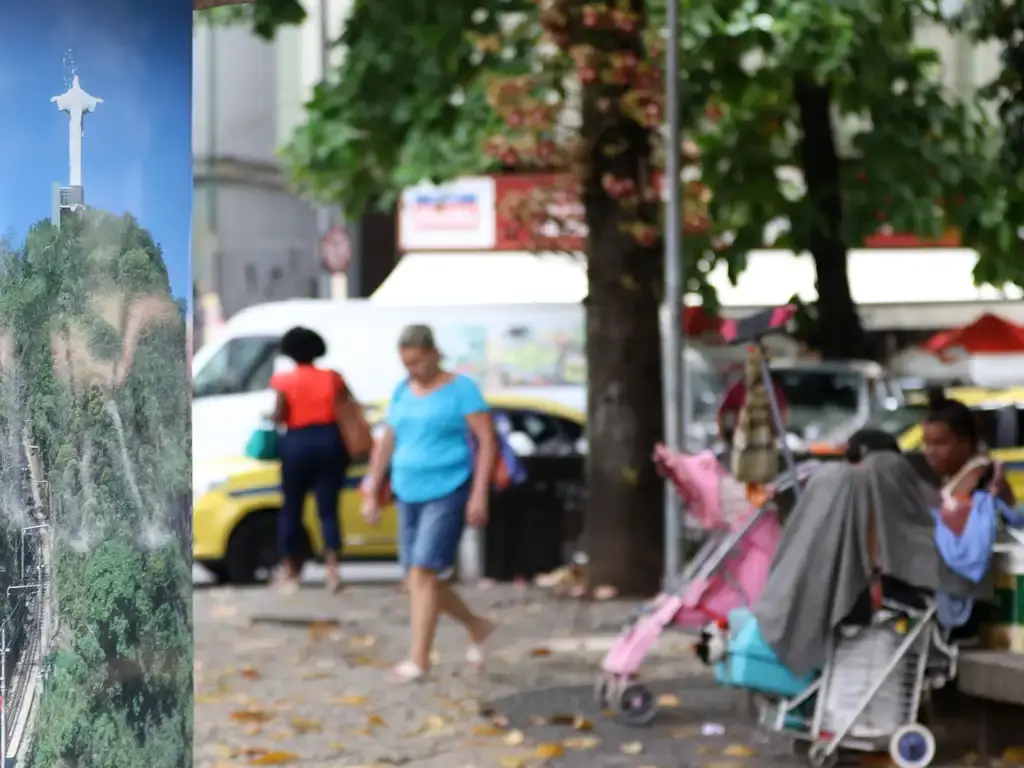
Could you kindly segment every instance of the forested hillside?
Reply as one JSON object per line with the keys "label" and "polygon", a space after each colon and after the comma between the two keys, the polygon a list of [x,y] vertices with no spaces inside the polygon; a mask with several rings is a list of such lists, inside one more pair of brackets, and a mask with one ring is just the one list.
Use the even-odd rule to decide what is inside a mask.
{"label": "forested hillside", "polygon": [[[93,211],[68,219],[59,231],[46,220],[34,226],[22,244],[5,243],[0,276],[0,500],[7,522],[17,529],[34,492],[54,531],[55,641],[48,658],[29,768],[123,768],[127,766],[174,768],[192,764],[191,717],[190,435],[186,369],[184,308],[172,301],[161,251],[133,218]],[[31,453],[31,483],[9,469],[26,466]]]}

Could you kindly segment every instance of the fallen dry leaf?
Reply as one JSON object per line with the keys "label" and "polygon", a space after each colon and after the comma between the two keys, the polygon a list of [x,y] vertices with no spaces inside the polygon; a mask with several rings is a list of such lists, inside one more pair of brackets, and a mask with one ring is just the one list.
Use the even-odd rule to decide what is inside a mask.
{"label": "fallen dry leaf", "polygon": [[674,739],[687,739],[699,737],[702,730],[697,726],[680,726],[669,729],[669,736]]}
{"label": "fallen dry leaf", "polygon": [[311,642],[318,642],[329,637],[334,632],[338,629],[339,625],[337,622],[323,621],[314,621],[309,624],[308,631],[309,638]]}
{"label": "fallen dry leaf", "polygon": [[621,752],[628,755],[636,755],[641,754],[644,750],[644,745],[638,741],[630,742],[623,743],[620,747]]}
{"label": "fallen dry leaf", "polygon": [[555,714],[546,716],[542,715],[538,715],[531,717],[531,722],[536,725],[543,726],[571,726],[576,722],[577,715],[567,714]]}
{"label": "fallen dry leaf", "polygon": [[658,696],[656,700],[658,707],[665,708],[677,708],[681,706],[681,703],[678,697],[674,694],[663,694]]}
{"label": "fallen dry leaf", "polygon": [[260,747],[246,747],[239,750],[232,755],[232,757],[239,757],[250,760],[266,756],[266,755],[270,754],[270,750]]}
{"label": "fallen dry leaf", "polygon": [[329,700],[329,704],[352,706],[364,706],[369,703],[370,699],[364,695],[345,695],[345,696],[334,698]]}
{"label": "fallen dry leaf", "polygon": [[294,753],[282,751],[274,751],[265,754],[252,760],[251,765],[281,765],[293,762],[298,760],[298,755]]}
{"label": "fallen dry leaf", "polygon": [[506,733],[504,740],[505,744],[512,746],[517,746],[522,744],[525,740],[525,736],[523,732],[518,730],[514,730]]}
{"label": "fallen dry leaf", "polygon": [[494,725],[478,725],[471,728],[470,733],[473,736],[481,737],[488,736],[498,736],[504,734],[503,730]]}
{"label": "fallen dry leaf", "polygon": [[237,722],[248,723],[266,723],[273,719],[274,714],[265,710],[255,708],[235,711],[231,715],[231,719]]}
{"label": "fallen dry leaf", "polygon": [[437,715],[433,715],[428,717],[420,727],[408,735],[427,735],[436,734],[448,730],[450,726],[448,722],[444,717]]}
{"label": "fallen dry leaf", "polygon": [[254,667],[246,666],[239,671],[240,676],[249,680],[259,680],[263,677],[259,670]]}
{"label": "fallen dry leaf", "polygon": [[537,658],[538,657],[545,657],[550,656],[552,652],[549,648],[541,647],[537,647],[539,648],[534,648],[529,651],[529,656]]}
{"label": "fallen dry leaf", "polygon": [[728,757],[737,757],[741,758],[752,757],[757,753],[751,748],[742,744],[730,744],[722,751],[722,755]]}
{"label": "fallen dry leaf", "polygon": [[375,714],[371,715],[367,718],[367,727],[370,728],[386,727],[386,723],[381,716]]}
{"label": "fallen dry leaf", "polygon": [[318,732],[323,729],[321,723],[315,720],[299,717],[292,717],[290,720],[291,727],[299,734]]}
{"label": "fallen dry leaf", "polygon": [[562,743],[565,748],[573,750],[586,750],[595,748],[600,744],[600,740],[596,737],[592,736],[585,736],[581,737],[575,737],[564,740]]}
{"label": "fallen dry leaf", "polygon": [[236,617],[239,613],[239,610],[237,606],[226,604],[220,604],[212,607],[210,611],[210,617],[219,619]]}
{"label": "fallen dry leaf", "polygon": [[499,765],[503,768],[524,768],[531,759],[532,756],[507,756],[501,758],[499,761]]}
{"label": "fallen dry leaf", "polygon": [[561,757],[565,754],[565,748],[560,744],[554,743],[540,744],[534,752],[534,756],[540,760],[549,760]]}
{"label": "fallen dry leaf", "polygon": [[580,714],[574,718],[572,725],[575,730],[583,732],[590,731],[593,729],[593,724],[582,716]]}

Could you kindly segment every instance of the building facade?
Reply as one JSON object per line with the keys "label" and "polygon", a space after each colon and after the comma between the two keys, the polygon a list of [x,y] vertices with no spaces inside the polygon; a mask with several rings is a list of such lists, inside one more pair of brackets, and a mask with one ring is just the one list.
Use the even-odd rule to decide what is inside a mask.
{"label": "building facade", "polygon": [[315,208],[289,190],[276,151],[289,134],[281,132],[279,89],[282,73],[279,65],[281,42],[264,43],[245,27],[226,27],[197,23],[194,34],[193,162],[194,166],[193,270],[196,296],[201,307],[215,306],[224,319],[250,305],[272,300],[319,295],[318,229]]}

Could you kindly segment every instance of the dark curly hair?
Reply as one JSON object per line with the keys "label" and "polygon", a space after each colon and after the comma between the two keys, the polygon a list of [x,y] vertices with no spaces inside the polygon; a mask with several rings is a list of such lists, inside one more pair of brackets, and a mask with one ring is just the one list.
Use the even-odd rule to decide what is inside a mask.
{"label": "dark curly hair", "polygon": [[850,463],[857,464],[870,453],[879,452],[886,452],[901,453],[897,439],[889,433],[878,429],[864,428],[854,433],[849,439],[844,457]]}
{"label": "dark curly hair", "polygon": [[979,440],[978,427],[974,416],[969,408],[961,402],[947,397],[941,388],[935,388],[928,391],[928,412],[925,422],[940,423],[945,424],[952,434],[957,438],[968,441],[972,445],[976,445]]}
{"label": "dark curly hair", "polygon": [[327,350],[325,340],[316,332],[306,327],[298,326],[290,329],[282,336],[280,343],[280,350],[281,354],[291,359],[297,364],[311,364],[316,360],[324,356]]}

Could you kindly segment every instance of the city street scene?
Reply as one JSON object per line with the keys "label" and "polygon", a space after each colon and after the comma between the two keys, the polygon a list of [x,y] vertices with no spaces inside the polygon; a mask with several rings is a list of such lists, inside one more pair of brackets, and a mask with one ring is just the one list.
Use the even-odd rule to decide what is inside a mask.
{"label": "city street scene", "polygon": [[206,768],[259,766],[469,768],[756,768],[763,766],[893,765],[902,768],[1024,765],[1024,238],[1024,11],[1012,4],[690,0],[442,0],[418,5],[388,0],[199,0],[193,22],[193,195],[191,304],[194,764]]}
{"label": "city street scene", "polygon": [[2,48],[2,88],[9,114],[0,127],[2,239],[0,258],[0,589],[0,753],[5,768],[150,765],[166,768],[191,764],[191,605],[186,327],[191,179],[189,171],[191,15],[189,9],[164,1],[141,7],[129,0],[44,0],[0,9],[0,26],[11,31]]}

